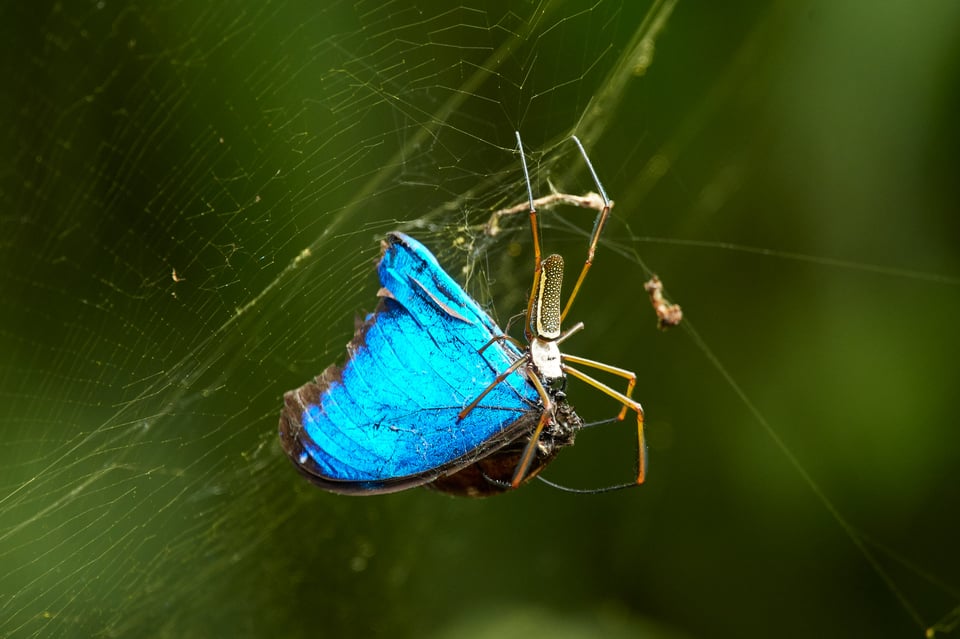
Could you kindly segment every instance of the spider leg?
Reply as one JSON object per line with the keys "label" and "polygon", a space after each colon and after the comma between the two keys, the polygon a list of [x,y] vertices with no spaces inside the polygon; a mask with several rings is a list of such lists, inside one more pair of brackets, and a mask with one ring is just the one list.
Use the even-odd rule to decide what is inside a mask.
{"label": "spider leg", "polygon": [[528,378],[536,388],[540,396],[542,404],[542,411],[538,422],[525,447],[511,480],[511,487],[516,488],[520,486],[534,458],[542,431],[553,415],[553,403],[536,373],[532,371]]}
{"label": "spider leg", "polygon": [[464,419],[479,403],[489,392],[514,372],[529,359],[529,353],[526,353],[518,359],[505,371],[497,376],[471,403],[458,413],[458,421]]}
{"label": "spider leg", "polygon": [[[620,402],[625,408],[635,411],[637,415],[638,461],[638,469],[636,483],[641,485],[644,481],[646,472],[646,447],[644,431],[644,415],[642,406],[630,397],[611,388],[605,384],[580,371],[565,364],[561,364],[563,371],[568,374],[581,380]],[[580,360],[580,364],[589,365],[585,361]]]}
{"label": "spider leg", "polygon": [[581,330],[585,327],[584,322],[578,322],[577,324],[563,332],[555,341],[558,345],[564,341],[572,335]]}
{"label": "spider leg", "polygon": [[541,251],[537,213],[534,202],[531,183],[520,136],[519,131],[515,131],[528,193],[529,212],[535,258],[534,283],[531,290],[526,311],[525,334],[528,342],[533,338],[530,323],[536,296],[536,283],[540,281],[540,274],[542,269],[541,256]]}
{"label": "spider leg", "polygon": [[610,202],[582,144],[576,136],[572,136],[572,139],[579,148],[604,204],[595,220],[590,240],[586,261],[574,286],[561,315],[561,322],[566,317],[593,262],[595,252],[599,237],[608,218],[611,206]]}
{"label": "spider leg", "polygon": [[499,342],[508,341],[518,348],[518,350],[524,350],[525,346],[518,340],[506,334],[502,334],[493,337],[476,352],[481,353],[494,343]]}
{"label": "spider leg", "polygon": [[[561,354],[561,360],[566,361],[600,370],[623,378],[629,381],[625,393],[625,397],[632,400],[632,395],[636,382],[637,377],[635,372],[624,369],[586,358],[565,354]],[[625,417],[628,410],[628,405],[624,403],[620,412],[616,419],[622,421]]]}

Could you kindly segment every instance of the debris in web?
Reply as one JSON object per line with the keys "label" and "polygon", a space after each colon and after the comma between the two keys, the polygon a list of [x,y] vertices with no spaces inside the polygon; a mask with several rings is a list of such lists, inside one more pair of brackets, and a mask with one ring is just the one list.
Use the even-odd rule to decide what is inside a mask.
{"label": "debris in web", "polygon": [[663,294],[663,285],[658,276],[654,274],[644,285],[644,289],[648,294],[652,306],[658,318],[658,328],[661,330],[666,330],[679,324],[682,319],[682,308],[677,304],[667,301]]}
{"label": "debris in web", "polygon": [[[569,205],[601,211],[605,205],[602,197],[597,193],[591,191],[581,196],[573,195],[554,191],[550,194],[533,200],[535,210],[548,209],[561,205]],[[499,222],[502,217],[522,213],[530,213],[530,204],[527,200],[515,205],[493,212],[485,227],[485,233],[489,236],[497,236],[501,230]],[[614,205],[612,199],[609,203],[611,209]]]}

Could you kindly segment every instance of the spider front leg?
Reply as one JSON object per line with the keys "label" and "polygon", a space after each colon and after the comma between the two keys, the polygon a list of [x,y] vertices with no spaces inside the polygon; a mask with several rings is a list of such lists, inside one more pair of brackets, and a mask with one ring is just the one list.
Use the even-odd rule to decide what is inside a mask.
{"label": "spider front leg", "polygon": [[[581,142],[575,135],[572,139],[579,149],[598,191],[597,197],[589,197],[579,198],[578,205],[599,210],[591,234],[586,260],[560,316],[561,322],[566,318],[586,276],[592,265],[600,235],[609,216],[612,205]],[[528,194],[529,212],[535,261],[534,282],[538,282],[542,268],[540,239],[538,217],[527,165],[519,132],[515,132]],[[527,306],[525,335],[528,341],[534,336],[529,327],[535,303],[535,286],[531,291]],[[518,207],[511,207],[508,211],[513,212]],[[561,196],[561,198],[568,198],[572,196]]]}
{"label": "spider front leg", "polygon": [[565,319],[593,262],[596,248],[600,235],[608,218],[611,207],[611,203],[580,140],[575,135],[572,139],[578,147],[596,186],[603,204],[594,223],[588,248],[588,253],[584,265],[568,299],[561,315],[561,322]]}
{"label": "spider front leg", "polygon": [[562,371],[567,374],[577,378],[620,402],[623,407],[618,419],[623,419],[627,410],[634,410],[637,415],[638,467],[636,484],[642,484],[645,479],[647,461],[644,428],[644,412],[641,405],[630,397],[635,384],[636,374],[629,371],[590,360],[561,354],[561,361],[574,361],[582,365],[596,368],[629,379],[627,393],[623,394],[594,378],[564,363],[561,364]]}
{"label": "spider front leg", "polygon": [[[538,282],[542,271],[541,250],[537,213],[534,201],[531,182],[519,131],[515,131],[518,147],[520,153],[522,166],[528,193],[529,213],[534,251],[535,266],[534,273],[534,283]],[[535,301],[536,286],[532,286],[530,292],[525,317],[525,336],[528,342],[533,338],[533,334],[529,327]]]}

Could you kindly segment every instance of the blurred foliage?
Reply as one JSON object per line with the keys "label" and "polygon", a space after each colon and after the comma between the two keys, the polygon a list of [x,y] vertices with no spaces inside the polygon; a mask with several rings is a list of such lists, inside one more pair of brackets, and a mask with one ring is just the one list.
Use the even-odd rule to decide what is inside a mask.
{"label": "blurred foliage", "polygon": [[[960,601],[960,569],[955,398],[960,308],[960,221],[956,181],[960,171],[960,5],[950,2],[517,3],[437,9],[404,4],[281,2],[119,5],[108,2],[17,4],[4,10],[3,158],[0,173],[0,435],[0,560],[0,636],[707,636],[919,636],[934,623],[947,632]],[[355,317],[375,305],[377,237],[396,227],[417,235],[503,322],[522,307],[529,284],[530,241],[522,215],[494,239],[481,232],[489,213],[524,196],[512,131],[522,130],[537,191],[585,192],[591,185],[568,135],[580,134],[616,207],[575,314],[588,328],[564,346],[573,353],[637,370],[651,441],[649,483],[641,489],[589,497],[562,494],[537,483],[498,499],[469,501],[418,490],[383,497],[348,498],[322,493],[297,477],[274,440],[281,395],[342,357]],[[586,432],[550,469],[550,478],[579,488],[623,481],[634,463],[630,427],[610,426]],[[543,213],[544,243],[576,269],[591,222],[582,211],[561,209]],[[654,270],[686,312],[683,327],[659,333],[641,286]],[[571,383],[572,401],[587,420],[601,420],[617,410],[605,397]]]}

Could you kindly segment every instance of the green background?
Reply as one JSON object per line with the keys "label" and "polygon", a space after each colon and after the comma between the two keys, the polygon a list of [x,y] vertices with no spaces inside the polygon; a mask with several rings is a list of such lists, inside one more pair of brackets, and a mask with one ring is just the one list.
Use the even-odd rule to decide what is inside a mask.
{"label": "green background", "polygon": [[[158,3],[125,6],[109,2],[12,4],[3,11],[0,201],[0,636],[496,636],[617,637],[922,636],[925,628],[953,631],[960,597],[956,392],[960,313],[960,126],[960,6],[952,2],[487,3],[483,6],[362,2]],[[586,287],[571,316],[587,328],[564,346],[569,352],[636,370],[649,431],[649,481],[642,489],[587,497],[561,493],[536,483],[495,500],[459,500],[419,489],[382,497],[350,498],[322,493],[297,476],[275,440],[282,395],[342,357],[356,317],[375,306],[377,239],[398,227],[417,237],[503,323],[523,306],[532,268],[529,234],[521,215],[493,239],[482,232],[490,212],[521,200],[525,192],[512,136],[522,131],[537,194],[593,188],[568,135],[579,134],[616,206]],[[599,486],[629,479],[636,458],[626,423],[586,432],[546,473],[569,486]],[[564,253],[571,278],[585,250],[591,215],[573,208],[543,212],[545,249]],[[687,314],[683,327],[659,333],[641,285],[655,271]],[[587,421],[608,418],[617,408],[597,392],[571,383],[572,402]]]}

